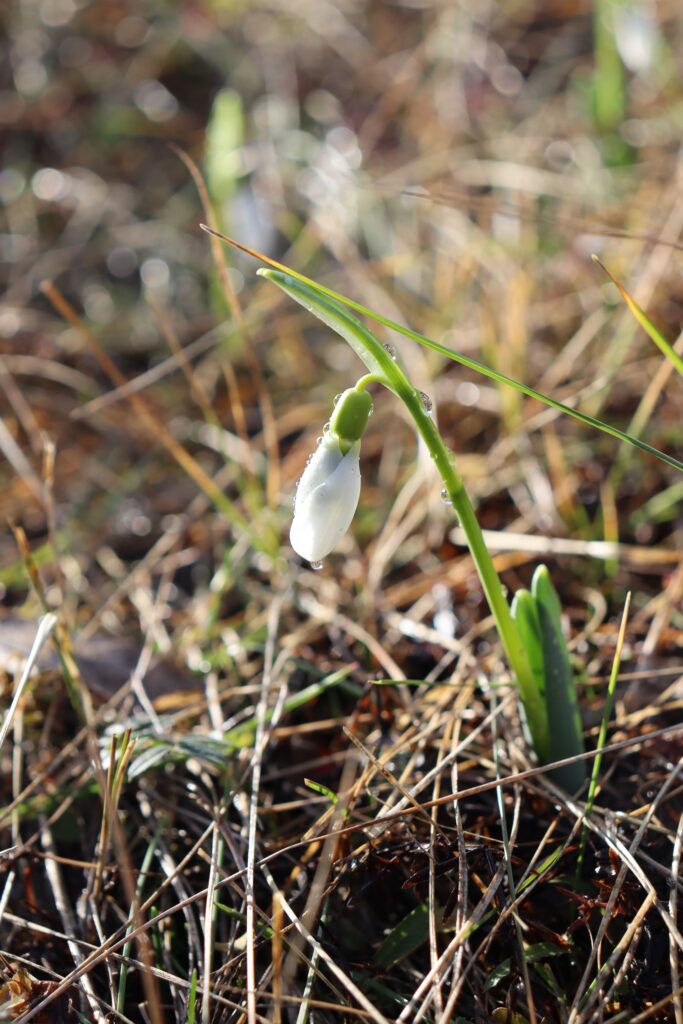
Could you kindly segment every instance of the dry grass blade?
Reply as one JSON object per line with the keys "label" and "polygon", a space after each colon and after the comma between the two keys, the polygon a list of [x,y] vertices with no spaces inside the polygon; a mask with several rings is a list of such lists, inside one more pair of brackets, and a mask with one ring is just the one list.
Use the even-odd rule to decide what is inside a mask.
{"label": "dry grass blade", "polygon": [[[604,826],[598,827],[589,819],[585,819],[589,827],[603,838],[606,843],[620,856],[622,863],[611,890],[592,950],[585,967],[582,978],[574,996],[567,1024],[583,1024],[588,1019],[585,1015],[594,998],[598,997],[603,980],[620,957],[624,955],[635,932],[633,921],[627,930],[627,934],[617,946],[613,954],[600,968],[595,978],[590,981],[592,967],[600,952],[600,945],[606,934],[612,918],[621,889],[629,872],[636,877],[647,894],[649,900],[647,910],[655,908],[665,923],[672,941],[683,951],[683,937],[669,914],[659,902],[655,888],[637,861],[636,855],[650,822],[659,806],[683,769],[683,758],[681,758],[659,790],[655,798],[649,807],[629,847],[617,836]],[[592,995],[584,1007],[584,996],[590,989]],[[637,916],[639,922],[646,910]]]}
{"label": "dry grass blade", "polygon": [[184,365],[189,365],[191,359],[210,351],[219,343],[222,332],[222,327],[215,327],[183,348],[177,353],[163,360],[147,371],[106,393],[99,395],[81,406],[74,408],[70,413],[70,418],[75,421],[83,420],[118,402],[127,399],[129,395],[143,390],[162,381]]}
{"label": "dry grass blade", "polygon": [[254,1024],[256,1017],[256,1005],[257,989],[255,955],[255,881],[259,799],[263,758],[268,740],[268,729],[275,725],[284,700],[285,684],[281,685],[276,705],[268,716],[271,706],[275,655],[275,644],[282,601],[274,601],[271,607],[268,620],[268,637],[264,670],[260,697],[256,709],[256,730],[251,768],[251,788],[249,804],[247,860],[245,885],[246,895],[247,989],[246,999],[248,1024]]}
{"label": "dry grass blade", "polygon": [[[683,1024],[683,1001],[681,997],[680,975],[680,950],[672,935],[670,935],[669,947],[672,987],[672,1000],[676,1024]],[[683,845],[683,814],[680,816],[672,854],[671,876],[674,881],[679,878],[681,869]],[[679,893],[677,885],[672,885],[669,901],[669,911],[673,925],[678,926]]]}
{"label": "dry grass blade", "polygon": [[[136,391],[126,392],[125,396],[154,438],[169,452],[179,465],[232,523],[247,533],[251,533],[248,522],[217,486],[214,481],[159,420]],[[42,291],[65,320],[76,328],[90,350],[117,388],[125,388],[128,383],[94,336],[88,329],[73,307],[61,294],[52,282],[46,281],[41,286]]]}
{"label": "dry grass blade", "polygon": [[311,934],[284,897],[281,898],[284,912],[291,922],[296,930],[319,958],[328,968],[355,1001],[366,1011],[368,1018],[378,1024],[389,1024],[388,1019],[381,1013],[377,1009],[352,980],[337,964],[315,937]]}
{"label": "dry grass blade", "polygon": [[[64,979],[59,985],[24,1017],[22,1024],[26,1023],[48,1006],[64,992],[84,973],[93,969],[101,960],[122,948],[130,938],[136,938],[179,910],[206,898],[207,890],[203,887],[174,906],[157,914],[142,924],[136,925],[133,931],[120,937],[122,929],[108,940],[104,947],[96,950]],[[424,810],[453,803],[512,783],[535,777],[557,767],[552,764],[538,768],[534,768],[459,791],[421,805]],[[602,754],[639,747],[658,738],[683,732],[683,725],[663,728],[650,733],[646,739],[640,736],[608,745]],[[260,863],[260,867],[292,851],[310,845],[307,840],[291,844],[264,857]],[[318,836],[319,841],[368,830],[368,822],[348,826],[331,833]],[[233,883],[236,879],[246,876],[247,868],[243,867],[217,883],[216,890]],[[467,927],[443,952],[439,962],[440,968],[451,953],[466,936]],[[413,807],[389,813],[380,819],[384,826],[389,821],[412,815]],[[487,898],[489,903],[505,872],[504,864],[500,863],[496,878],[487,891]],[[179,872],[209,834],[210,826],[198,840],[195,846],[177,866]],[[139,908],[140,912],[147,910],[157,897],[156,893]],[[567,805],[579,819],[583,819],[583,812],[567,801]],[[290,907],[283,906],[291,921],[298,920]],[[316,949],[319,945],[313,937],[306,938]],[[592,758],[595,752],[588,751],[581,757]],[[624,854],[623,846],[616,841],[615,847]],[[643,877],[636,865],[636,873]],[[133,924],[132,919],[124,927]],[[589,826],[594,829],[592,821]]]}
{"label": "dry grass blade", "polygon": [[[517,947],[517,955],[522,975],[527,1010],[530,1024],[537,1024],[537,1016],[534,997],[531,985],[522,929],[518,915],[512,913]],[[514,903],[516,895],[516,890],[512,864],[513,841],[508,830],[507,821],[502,788],[497,788],[496,796],[500,817],[500,826],[503,846],[504,862],[507,876],[510,900]],[[492,736],[493,756],[497,778],[500,778],[500,758],[497,716],[492,713]],[[516,786],[512,835],[517,833],[521,803],[519,787]],[[495,693],[491,693],[492,712],[495,712],[496,702]]]}
{"label": "dry grass blade", "polygon": [[214,234],[211,243],[213,261],[217,269],[224,293],[236,322],[239,323],[242,313],[239,302],[225,259],[224,251],[218,243],[217,238],[216,221],[212,203],[203,177],[197,165],[187,153],[176,145],[170,146],[188,169],[197,188],[203,208]]}
{"label": "dry grass blade", "polygon": [[[629,592],[626,598],[616,645],[601,724],[597,744],[597,752],[592,768],[585,813],[586,821],[590,818],[598,788],[598,784],[602,760],[602,750],[606,744],[607,732],[613,709],[615,689],[617,683],[631,602],[631,593]],[[577,861],[577,876],[581,871],[584,857],[586,836],[586,827],[584,826],[579,854]]]}
{"label": "dry grass blade", "polygon": [[216,909],[214,905],[215,897],[215,888],[218,875],[220,850],[220,830],[214,825],[212,835],[206,905],[204,915],[204,942],[203,957],[201,1018],[202,1024],[209,1024],[211,1017],[212,962],[215,937],[214,925]]}
{"label": "dry grass blade", "polygon": [[28,459],[5,424],[4,419],[0,416],[0,451],[12,466],[19,477],[23,479],[37,500],[42,503],[45,498],[43,485]]}
{"label": "dry grass blade", "polygon": [[15,689],[12,701],[7,711],[0,729],[0,750],[3,745],[25,688],[27,684],[43,645],[53,630],[57,622],[57,617],[52,613],[46,613],[38,622],[36,636]]}

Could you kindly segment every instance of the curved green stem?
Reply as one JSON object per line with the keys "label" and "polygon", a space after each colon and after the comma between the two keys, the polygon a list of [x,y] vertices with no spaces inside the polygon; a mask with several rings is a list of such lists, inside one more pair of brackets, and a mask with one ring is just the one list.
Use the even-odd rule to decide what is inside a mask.
{"label": "curved green stem", "polygon": [[383,378],[373,373],[368,373],[359,379],[354,386],[356,390],[365,390],[370,384],[375,383],[383,384],[384,382]]}
{"label": "curved green stem", "polygon": [[464,533],[490,609],[495,619],[499,635],[509,663],[514,673],[525,709],[535,749],[541,761],[547,761],[549,754],[549,734],[546,708],[542,694],[539,690],[508,605],[503,587],[488,550],[471,501],[456,467],[453,454],[446,446],[431,416],[427,414],[418,395],[411,388],[411,394],[400,395],[429,451],[443,481],[451,503]]}
{"label": "curved green stem", "polygon": [[289,295],[345,339],[371,372],[356,384],[356,388],[372,382],[380,383],[392,391],[405,405],[440,474],[453,507],[462,527],[490,609],[494,617],[509,664],[516,678],[536,752],[542,762],[547,760],[550,752],[547,712],[509,608],[501,582],[487,548],[471,502],[456,467],[453,454],[446,446],[419,392],[413,387],[401,368],[393,361],[392,356],[372,333],[340,304],[298,280],[279,271],[261,269],[258,273],[280,286]]}

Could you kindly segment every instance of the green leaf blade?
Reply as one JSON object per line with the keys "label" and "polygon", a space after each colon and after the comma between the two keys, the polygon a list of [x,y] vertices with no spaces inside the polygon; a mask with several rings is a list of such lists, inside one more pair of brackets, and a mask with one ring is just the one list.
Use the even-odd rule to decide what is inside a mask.
{"label": "green leaf blade", "polygon": [[[260,268],[258,273],[275,282],[293,298],[335,330],[339,330],[332,320],[320,315],[325,307],[321,304],[316,308],[315,295],[319,304],[322,300],[329,310],[333,307],[338,314],[344,312],[344,306],[442,355],[450,360],[465,366],[485,377],[514,388],[529,397],[636,448],[683,472],[683,462],[634,436],[550,397],[469,357],[463,355],[354,301],[339,293],[318,284],[305,276],[291,270],[287,273]],[[364,356],[360,356],[373,374],[378,371],[375,365],[371,367]],[[385,351],[381,366],[386,370],[386,360],[392,361]],[[358,347],[349,336],[348,341],[359,355]],[[359,322],[352,318],[354,325]]]}
{"label": "green leaf blade", "polygon": [[545,667],[541,629],[536,601],[530,592],[524,589],[516,592],[511,607],[511,613],[529,660],[530,666],[540,694],[545,698]]}
{"label": "green leaf blade", "polygon": [[[541,631],[545,669],[545,690],[552,759],[558,761],[584,752],[583,732],[572,669],[561,623],[561,606],[546,566],[538,566],[532,582],[532,593],[536,603]],[[585,761],[579,761],[554,770],[552,777],[569,792],[574,793],[583,785],[586,776]]]}
{"label": "green leaf blade", "polygon": [[378,967],[387,969],[402,961],[427,941],[429,932],[429,905],[425,902],[416,907],[391,930],[374,955],[374,963]]}

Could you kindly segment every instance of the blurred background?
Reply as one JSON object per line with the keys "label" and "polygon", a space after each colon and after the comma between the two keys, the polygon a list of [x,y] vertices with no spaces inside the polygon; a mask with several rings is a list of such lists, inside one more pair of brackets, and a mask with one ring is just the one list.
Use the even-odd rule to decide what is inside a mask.
{"label": "blurred background", "polygon": [[[680,324],[680,256],[676,244],[683,226],[679,158],[683,114],[681,10],[676,0],[624,0],[493,3],[287,0],[283,3],[138,0],[17,0],[3,5],[0,112],[2,138],[0,267],[5,287],[0,316],[3,476],[0,509],[39,541],[48,529],[44,502],[38,500],[47,440],[57,446],[54,491],[58,519],[75,551],[95,553],[102,539],[123,562],[142,556],[196,492],[196,485],[176,469],[120,396],[89,350],[82,330],[65,320],[39,290],[50,279],[129,380],[152,370],[137,386],[173,435],[211,475],[236,456],[241,437],[254,451],[240,467],[259,478],[283,525],[293,484],[337,393],[359,374],[347,346],[289,306],[255,277],[256,261],[227,251],[228,295],[199,223],[210,218],[187,157],[203,175],[218,228],[403,323],[626,429],[640,408],[640,429],[652,444],[671,449],[680,441],[680,382],[661,382],[644,412],[640,403],[662,360],[588,256],[597,251],[674,341]],[[642,511],[653,495],[674,485],[674,471],[556,415],[403,340],[391,339],[416,383],[432,395],[442,426],[478,499],[485,526],[644,542],[666,539],[674,498],[653,516]],[[412,434],[383,401],[365,450],[373,464],[356,533],[371,543],[415,461]],[[428,486],[428,548],[448,547],[436,480]],[[15,561],[14,541],[2,549],[4,563]],[[213,569],[194,567],[204,581]]]}

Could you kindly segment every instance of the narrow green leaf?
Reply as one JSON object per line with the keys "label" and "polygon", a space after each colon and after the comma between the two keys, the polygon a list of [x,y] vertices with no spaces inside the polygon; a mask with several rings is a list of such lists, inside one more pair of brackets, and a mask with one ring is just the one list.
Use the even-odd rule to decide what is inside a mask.
{"label": "narrow green leaf", "polygon": [[562,608],[561,603],[553,584],[547,566],[541,564],[536,569],[532,578],[532,593],[536,601],[541,601],[545,607],[557,629],[561,630]]}
{"label": "narrow green leaf", "polygon": [[446,682],[429,682],[423,679],[399,679],[386,678],[382,679],[377,679],[368,681],[374,686],[384,686],[388,685],[403,686],[411,686],[415,687],[422,686],[440,686],[451,685]]}
{"label": "narrow green leaf", "polygon": [[499,984],[505,978],[511,973],[511,958],[506,958],[491,971],[486,979],[483,988],[484,992],[489,991]]}
{"label": "narrow green leaf", "polygon": [[313,791],[328,798],[335,806],[338,802],[338,796],[328,787],[309,778],[304,778],[304,785]]}
{"label": "narrow green leaf", "polygon": [[683,359],[675,350],[669,342],[652,322],[644,311],[636,302],[627,290],[614,276],[600,260],[595,255],[591,258],[604,270],[619,291],[636,320],[644,329],[651,339],[682,376],[683,374]]}
{"label": "narrow green leaf", "polygon": [[[561,623],[561,606],[546,566],[538,566],[532,581],[532,592],[536,602],[542,637],[545,671],[545,690],[550,738],[550,760],[559,760],[584,752],[583,732],[572,669]],[[570,793],[576,792],[584,782],[586,772],[584,760],[555,770],[551,776]]]}
{"label": "narrow green leaf", "polygon": [[[285,700],[283,708],[284,713],[290,713],[323,695],[329,689],[341,684],[354,670],[354,666],[346,666],[321,680],[308,686]],[[257,726],[257,719],[255,715],[244,721],[225,734],[224,740],[233,747],[240,748],[250,745],[253,741]],[[274,712],[270,709],[266,714],[266,721],[270,721]]]}
{"label": "narrow green leaf", "polygon": [[190,982],[190,986],[188,1002],[188,1024],[195,1024],[196,1014],[196,1001],[198,977],[197,969],[195,968],[192,973]]}
{"label": "narrow green leaf", "polygon": [[657,492],[647,501],[641,505],[631,514],[630,519],[634,526],[651,522],[667,522],[679,516],[681,504],[683,500],[683,480],[677,482],[669,487]]}
{"label": "narrow green leaf", "polygon": [[399,377],[404,377],[397,370],[390,355],[379,341],[354,317],[338,302],[326,295],[322,300],[320,290],[302,283],[298,279],[274,270],[260,268],[258,274],[274,282],[287,294],[346,340],[371,373],[376,375],[392,390],[401,383]]}
{"label": "narrow green leaf", "polygon": [[528,876],[521,882],[517,888],[517,896],[553,866],[561,856],[563,851],[561,846],[557,849],[541,862],[538,866],[534,867]]}
{"label": "narrow green leaf", "polygon": [[429,905],[425,902],[415,908],[392,929],[376,952],[373,959],[376,966],[383,968],[389,968],[403,960],[427,941],[429,932]]}
{"label": "narrow green leaf", "polygon": [[511,613],[529,660],[530,666],[539,691],[545,697],[545,668],[543,646],[539,617],[535,599],[528,590],[523,589],[516,592],[511,607]]}
{"label": "narrow green leaf", "polygon": [[173,759],[173,750],[170,744],[160,742],[149,747],[133,759],[129,767],[128,774],[128,779],[133,780],[141,776],[156,767],[164,763],[170,763]]}
{"label": "narrow green leaf", "polygon": [[[635,447],[683,472],[683,462],[637,438],[576,409],[570,407],[469,357],[463,355],[366,307],[288,268],[286,273],[269,269],[259,269],[258,273],[268,278],[285,290],[289,295],[335,330],[340,329],[330,316],[325,320],[320,296],[328,304],[332,301],[339,311],[347,307],[405,336],[453,361],[465,366],[488,378],[512,387],[524,394],[573,418]],[[370,364],[350,337],[346,338],[373,374],[383,372],[378,366]],[[377,346],[383,353],[385,360],[389,358],[378,341]],[[381,366],[387,366],[384,359]]]}
{"label": "narrow green leaf", "polygon": [[[247,916],[233,908],[215,900],[213,904],[217,910],[225,914],[229,917],[238,921],[243,924],[247,924]],[[256,928],[261,936],[269,938],[273,937],[273,929],[269,926],[265,924],[257,924]]]}
{"label": "narrow green leaf", "polygon": [[569,950],[561,947],[549,941],[543,941],[537,943],[529,944],[525,949],[525,955],[527,962],[532,963],[545,959],[566,954]]}

